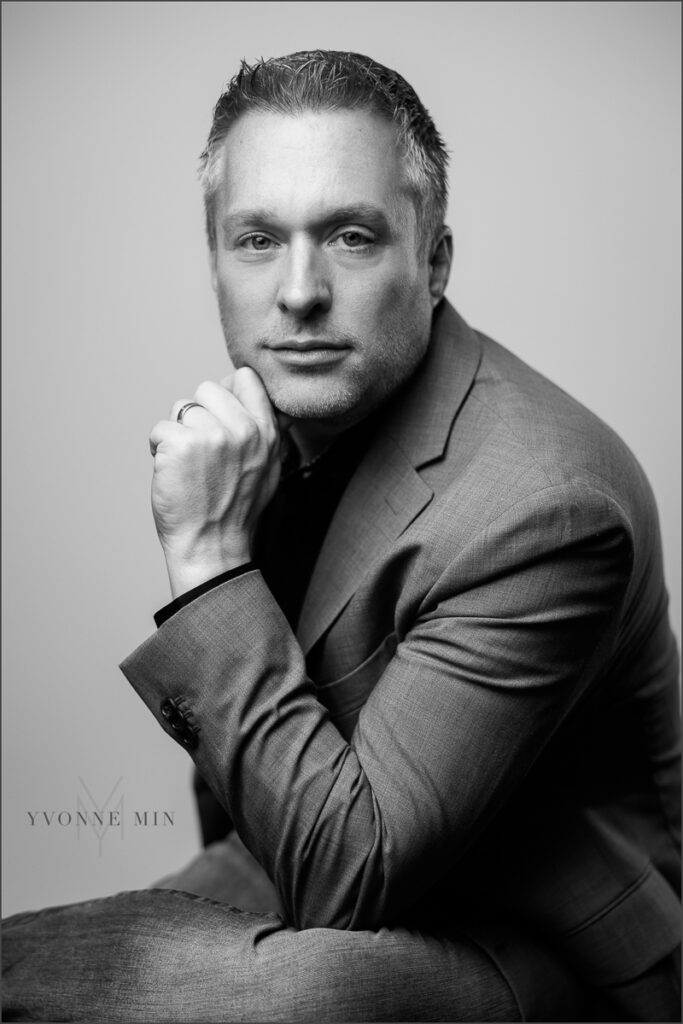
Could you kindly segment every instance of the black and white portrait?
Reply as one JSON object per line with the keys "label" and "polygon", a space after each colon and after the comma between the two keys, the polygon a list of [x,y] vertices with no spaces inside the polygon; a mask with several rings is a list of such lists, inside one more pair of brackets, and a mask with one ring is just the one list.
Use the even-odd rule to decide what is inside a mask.
{"label": "black and white portrait", "polygon": [[355,1020],[675,1020],[679,900],[680,396],[680,4],[669,2],[3,3],[3,907],[8,1020]]}

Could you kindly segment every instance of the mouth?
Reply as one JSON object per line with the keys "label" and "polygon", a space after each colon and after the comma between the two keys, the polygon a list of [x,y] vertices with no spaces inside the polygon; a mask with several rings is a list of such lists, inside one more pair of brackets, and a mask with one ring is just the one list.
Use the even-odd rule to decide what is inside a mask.
{"label": "mouth", "polygon": [[273,350],[278,351],[292,351],[299,352],[329,350],[341,350],[350,347],[344,343],[330,341],[322,339],[289,339],[282,342],[273,343],[267,346]]}
{"label": "mouth", "polygon": [[344,358],[352,348],[347,344],[319,339],[289,339],[282,342],[269,344],[265,347],[280,361],[293,365],[309,366],[318,364],[323,365],[336,362]]}

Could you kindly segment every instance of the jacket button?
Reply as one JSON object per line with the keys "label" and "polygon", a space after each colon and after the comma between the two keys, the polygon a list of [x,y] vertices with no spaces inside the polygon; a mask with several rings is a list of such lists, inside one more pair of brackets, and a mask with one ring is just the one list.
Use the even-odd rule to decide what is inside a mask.
{"label": "jacket button", "polygon": [[186,701],[181,698],[165,698],[160,705],[160,713],[172,729],[179,741],[188,749],[194,749],[198,743],[199,728],[191,720],[191,712],[185,707]]}
{"label": "jacket button", "polygon": [[174,706],[173,701],[169,698],[165,698],[161,703],[160,707],[160,711],[163,717],[167,719],[171,718],[174,710]]}
{"label": "jacket button", "polygon": [[183,722],[183,716],[174,699],[166,698],[162,703],[160,707],[162,716],[166,719],[174,731],[178,731],[182,728]]}

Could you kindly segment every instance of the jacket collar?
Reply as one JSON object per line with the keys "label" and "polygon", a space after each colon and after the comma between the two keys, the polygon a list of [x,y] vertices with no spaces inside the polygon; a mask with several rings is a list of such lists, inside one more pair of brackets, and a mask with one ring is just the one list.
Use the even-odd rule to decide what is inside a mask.
{"label": "jacket collar", "polygon": [[399,536],[431,501],[433,493],[416,470],[443,456],[453,423],[469,392],[481,358],[480,344],[476,335],[444,299],[435,311],[430,344],[424,359],[410,382],[390,402],[375,431],[375,438],[348,485],[333,518],[315,567],[301,612],[297,636],[306,653],[338,615],[356,590],[374,559]]}
{"label": "jacket collar", "polygon": [[432,328],[432,336],[426,356],[412,380],[410,386],[388,410],[386,421],[380,428],[391,436],[416,469],[442,456],[454,421],[470,389],[481,359],[481,346],[478,337],[447,301],[443,300],[435,310]]}

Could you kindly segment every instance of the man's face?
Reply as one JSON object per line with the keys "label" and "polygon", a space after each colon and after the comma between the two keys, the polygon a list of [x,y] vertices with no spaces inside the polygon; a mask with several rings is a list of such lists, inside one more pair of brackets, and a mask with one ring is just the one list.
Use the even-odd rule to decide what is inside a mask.
{"label": "man's face", "polygon": [[414,207],[404,186],[394,127],[368,111],[314,111],[295,116],[255,111],[238,120],[228,134],[223,180],[215,204],[217,245],[212,274],[228,351],[235,366],[249,365],[259,374],[275,408],[299,420],[322,420],[348,426],[366,415],[411,374],[428,346],[433,301],[430,296],[428,254],[419,254]]}

